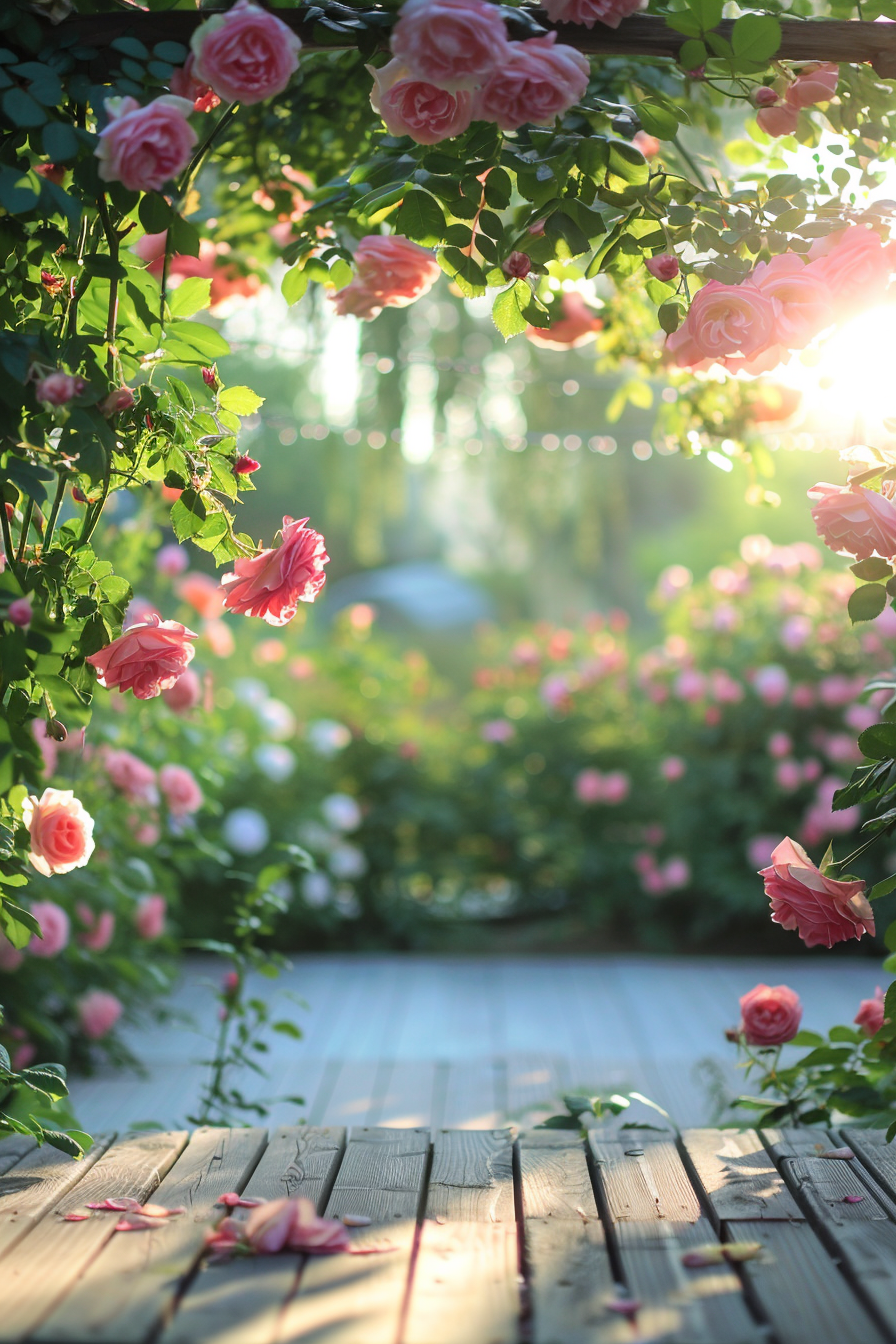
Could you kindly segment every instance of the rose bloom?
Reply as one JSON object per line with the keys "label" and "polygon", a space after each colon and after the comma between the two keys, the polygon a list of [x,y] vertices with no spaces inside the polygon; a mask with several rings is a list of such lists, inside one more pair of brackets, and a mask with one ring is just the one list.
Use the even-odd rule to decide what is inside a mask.
{"label": "rose bloom", "polygon": [[473,89],[507,62],[510,48],[503,19],[497,7],[482,0],[407,0],[392,31],[390,42],[392,53],[416,78],[451,92]]}
{"label": "rose bloom", "polygon": [[418,299],[431,288],[441,272],[432,252],[398,235],[387,236],[373,235],[362,239],[355,250],[356,280],[331,297],[338,313],[355,312],[351,302],[358,298],[361,308],[354,314],[367,320],[373,307],[373,317],[384,307],[404,307]]}
{"label": "rose bloom", "polygon": [[187,100],[165,94],[143,108],[133,97],[106,99],[104,105],[109,119],[106,128],[100,132],[96,156],[99,161],[99,178],[105,182],[120,182],[130,191],[158,191],[186,167],[197,138],[187,119],[193,108]]}
{"label": "rose bloom", "polygon": [[297,68],[301,41],[288,26],[273,14],[245,0],[239,0],[230,10],[206,20],[195,30],[190,43],[194,59],[191,74],[194,79],[208,86],[223,100],[251,105],[283,92]]}
{"label": "rose bloom", "polygon": [[786,103],[777,103],[770,106],[762,107],[757,113],[756,119],[759,126],[766,134],[774,138],[778,138],[792,134],[796,131],[798,123],[798,109]]}
{"label": "rose bloom", "polygon": [[793,749],[793,745],[792,740],[788,734],[782,731],[779,731],[772,734],[768,740],[766,749],[769,755],[776,759],[787,757]]}
{"label": "rose bloom", "polygon": [[86,385],[84,379],[74,375],[68,374],[61,370],[57,370],[38,380],[35,384],[35,395],[39,401],[55,406],[60,406],[65,404],[81,394]]}
{"label": "rose bloom", "polygon": [[865,226],[857,225],[836,232],[814,242],[808,254],[813,271],[830,290],[839,319],[879,302],[883,298],[896,262],[896,243],[884,244],[878,234]]}
{"label": "rose bloom", "polygon": [[771,906],[771,919],[787,930],[796,930],[806,946],[831,946],[852,937],[859,939],[867,932],[874,936],[875,928],[873,912],[864,894],[865,881],[839,881],[825,876],[811,861],[803,848],[788,837],[777,846],[772,855],[771,864],[760,871]]}
{"label": "rose bloom", "polygon": [[165,930],[165,925],[167,906],[165,898],[159,894],[149,894],[140,898],[134,913],[134,925],[140,937],[147,940],[154,940],[162,936]]}
{"label": "rose bloom", "polygon": [[311,1200],[302,1198],[290,1199],[283,1198],[262,1204],[251,1211],[244,1225],[245,1239],[258,1253],[267,1254],[276,1253],[284,1249],[304,1251],[308,1253],[329,1253],[348,1250],[351,1244],[348,1229],[340,1222],[319,1217]]}
{"label": "rose bloom", "polygon": [[122,749],[104,748],[102,752],[102,760],[107,776],[114,787],[120,790],[130,802],[153,802],[157,800],[156,773],[154,769],[131,753]]}
{"label": "rose bloom", "polygon": [[813,502],[812,515],[819,536],[830,549],[838,553],[852,555],[859,561],[875,555],[888,559],[896,558],[896,505],[881,495],[864,487],[844,488],[826,483],[818,483],[807,494]]}
{"label": "rose bloom", "polygon": [[202,684],[198,675],[191,669],[187,669],[173,685],[162,692],[162,698],[168,707],[175,713],[184,714],[196,707],[200,703],[202,696]]}
{"label": "rose bloom", "polygon": [[38,901],[31,904],[31,913],[40,925],[41,934],[32,936],[28,945],[30,955],[42,958],[52,958],[58,955],[68,944],[70,936],[70,922],[68,914],[58,905],[50,901]]}
{"label": "rose bloom", "polygon": [[829,102],[836,92],[839,79],[839,65],[832,62],[810,64],[804,67],[787,89],[784,95],[785,102],[794,108],[806,108],[821,102]]}
{"label": "rose bloom", "polygon": [[92,990],[80,997],[76,1003],[77,1016],[85,1036],[91,1040],[98,1040],[108,1034],[119,1020],[123,1012],[123,1006],[116,996],[103,990]]}
{"label": "rose bloom", "polygon": [[174,764],[169,764],[162,767],[159,772],[159,784],[172,816],[182,817],[189,815],[199,810],[204,800],[202,792],[193,774],[188,768]]}
{"label": "rose bloom", "polygon": [[579,772],[575,778],[574,785],[575,796],[579,802],[589,805],[603,800],[604,792],[604,778],[599,770],[588,768]]}
{"label": "rose bloom", "polygon": [[206,113],[220,105],[221,100],[208,85],[196,80],[194,72],[195,58],[191,52],[182,68],[175,69],[171,77],[169,86],[172,94],[192,102],[194,111]]}
{"label": "rose bloom", "polygon": [[108,689],[118,689],[121,693],[132,690],[136,698],[144,700],[154,697],[175,684],[194,656],[195,650],[191,642],[197,635],[178,622],[149,617],[146,622],[133,625],[123,634],[103,649],[85,659],[97,670],[99,684]]}
{"label": "rose bloom", "polygon": [[748,280],[736,285],[726,285],[711,279],[695,296],[686,319],[681,328],[667,340],[667,348],[681,365],[698,365],[705,359],[724,363],[727,368],[735,368],[765,351],[776,339],[776,305],[756,284]]}
{"label": "rose bloom", "polygon": [[23,806],[23,821],[31,836],[30,862],[37,872],[48,877],[58,873],[66,873],[86,865],[95,847],[93,836],[93,820],[71,791],[46,788],[40,798],[29,796]]}
{"label": "rose bloom", "polygon": [[264,550],[254,557],[240,557],[235,560],[233,572],[222,576],[225,608],[238,614],[260,617],[272,626],[283,626],[295,615],[298,601],[312,602],[321,590],[325,581],[323,569],[328,560],[323,535],[305,527],[309,519],[294,520],[287,516],[283,519],[282,540],[280,547]]}
{"label": "rose bloom", "polygon": [[755,267],[749,279],[766,295],[780,304],[775,317],[775,335],[783,359],[789,351],[805,347],[821,331],[832,323],[834,319],[830,290],[822,275],[799,256],[792,253],[782,253]]}
{"label": "rose bloom", "polygon": [[78,942],[92,951],[101,952],[107,948],[113,939],[115,930],[115,915],[106,909],[97,916],[85,902],[79,902],[75,908],[79,920],[85,927],[85,931],[78,935]]}
{"label": "rose bloom", "polygon": [[126,386],[121,386],[111,391],[98,407],[99,411],[106,417],[131,409],[135,403],[135,397],[132,389]]}
{"label": "rose bloom", "polygon": [[612,771],[603,776],[602,789],[602,800],[609,805],[614,806],[624,802],[630,791],[630,778],[624,771]]}
{"label": "rose bloom", "polygon": [[[187,278],[205,278],[210,280],[210,311],[213,316],[226,304],[236,298],[251,298],[261,290],[262,284],[258,275],[242,273],[237,266],[227,260],[230,250],[229,245],[202,238],[199,247],[199,255],[195,257],[174,253],[169,260],[169,280],[178,283]],[[147,263],[146,270],[152,275],[160,279],[164,268],[167,231],[154,234],[145,234],[131,247],[133,253]],[[163,499],[175,501],[181,492],[162,486]],[[208,385],[216,387],[216,381]]]}
{"label": "rose bloom", "polygon": [[645,7],[646,0],[544,0],[543,7],[552,23],[580,24],[590,29],[598,22],[615,29],[623,18],[627,17]]}
{"label": "rose bloom", "polygon": [[741,1018],[741,1030],[748,1045],[760,1047],[771,1047],[783,1044],[793,1039],[798,1033],[802,1017],[802,1008],[798,995],[785,985],[770,987],[761,983],[740,998]]}
{"label": "rose bloom", "polygon": [[472,117],[473,100],[470,92],[461,89],[453,93],[427,82],[413,78],[407,68],[396,58],[380,69],[367,67],[375,80],[369,99],[373,108],[381,117],[392,136],[407,136],[422,144],[434,144],[462,133],[469,127]]}
{"label": "rose bloom", "polygon": [[512,43],[506,56],[477,93],[474,118],[494,122],[505,132],[515,130],[526,124],[550,125],[582,99],[588,86],[590,67],[587,57],[572,47],[557,43],[555,31],[542,36]]}
{"label": "rose bloom", "polygon": [[862,1000],[857,1014],[854,1019],[855,1024],[862,1028],[869,1037],[874,1036],[885,1023],[885,993],[879,985],[873,998]]}
{"label": "rose bloom", "polygon": [[681,779],[687,771],[687,765],[683,758],[676,756],[668,756],[661,761],[660,766],[660,773],[662,778],[668,782],[675,782]]}
{"label": "rose bloom", "polygon": [[785,668],[777,664],[767,664],[757,670],[752,683],[755,692],[765,705],[774,706],[781,703],[786,697],[790,686],[789,677]]}
{"label": "rose bloom", "polygon": [[536,346],[547,349],[571,349],[582,345],[594,339],[603,326],[602,320],[586,302],[581,294],[574,290],[560,294],[559,304],[563,315],[553,318],[549,327],[541,328],[529,325],[524,335]]}

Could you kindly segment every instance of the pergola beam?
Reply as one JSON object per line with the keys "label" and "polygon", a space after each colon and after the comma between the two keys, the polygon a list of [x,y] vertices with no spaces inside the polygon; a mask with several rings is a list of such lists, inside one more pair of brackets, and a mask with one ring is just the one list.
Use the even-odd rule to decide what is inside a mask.
{"label": "pergola beam", "polygon": [[[782,42],[776,58],[801,61],[815,60],[843,63],[870,63],[882,78],[896,78],[896,24],[863,21],[782,19]],[[560,40],[590,55],[676,58],[686,38],[670,29],[662,18],[638,15],[623,20],[615,30],[599,24],[590,30],[580,25],[552,24],[540,9],[530,11],[549,29],[556,30]],[[134,36],[149,44],[172,39],[187,44],[196,26],[218,10],[153,12],[120,9],[108,15],[72,16],[52,30],[60,34],[77,33],[78,39],[91,46],[106,47],[117,37]],[[339,42],[320,43],[316,20],[308,20],[303,10],[276,9],[277,16],[299,35],[307,50],[340,49]],[[715,31],[730,39],[733,21],[722,21]],[[355,44],[346,41],[344,48]]]}

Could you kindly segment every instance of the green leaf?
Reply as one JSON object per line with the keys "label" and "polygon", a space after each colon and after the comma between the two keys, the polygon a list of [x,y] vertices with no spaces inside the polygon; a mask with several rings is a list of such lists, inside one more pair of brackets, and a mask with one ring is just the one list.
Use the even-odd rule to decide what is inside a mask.
{"label": "green leaf", "polygon": [[219,403],[223,408],[241,416],[246,416],[254,414],[264,402],[265,398],[258,395],[246,386],[235,386],[223,389],[219,395]]}
{"label": "green leaf", "polygon": [[778,20],[769,15],[746,14],[736,20],[731,34],[731,44],[737,61],[766,62],[777,52],[781,42],[781,28]]}
{"label": "green leaf", "polygon": [[395,229],[407,237],[425,246],[434,246],[442,240],[446,227],[446,219],[441,206],[434,196],[418,188],[414,188],[406,194],[395,220]]}
{"label": "green leaf", "polygon": [[77,1160],[81,1159],[93,1144],[93,1138],[85,1132],[77,1130],[71,1130],[67,1132],[42,1129],[42,1139],[51,1146],[67,1154]]}
{"label": "green leaf", "polygon": [[[867,900],[872,901],[889,894],[896,888],[896,874],[895,874],[875,884],[867,894]],[[896,943],[894,943],[890,950],[896,950]],[[886,946],[890,947],[889,942]]]}
{"label": "green leaf", "polygon": [[150,234],[160,233],[169,227],[174,213],[171,206],[159,192],[148,192],[142,197],[138,209],[138,216],[143,229]]}
{"label": "green leaf", "polygon": [[870,727],[862,732],[858,739],[859,748],[866,757],[873,760],[889,760],[896,757],[896,724],[888,723],[882,723]]}
{"label": "green leaf", "polygon": [[187,318],[208,307],[210,302],[211,279],[194,276],[185,279],[168,297],[168,308],[173,318]]}
{"label": "green leaf", "polygon": [[824,1044],[824,1037],[817,1033],[806,1030],[801,1030],[788,1044],[795,1046],[808,1048],[810,1047],[814,1048]]}
{"label": "green leaf", "polygon": [[[518,281],[498,294],[493,305],[492,314],[494,324],[505,340],[523,333],[529,324],[522,310],[531,298],[531,291],[524,281]],[[521,294],[520,285],[525,293]]]}
{"label": "green leaf", "polygon": [[438,256],[439,264],[446,273],[453,278],[466,297],[473,297],[483,294],[487,287],[486,276],[482,269],[473,259],[454,247],[445,247]]}
{"label": "green leaf", "polygon": [[57,163],[66,161],[75,157],[78,152],[78,140],[73,128],[67,122],[50,122],[44,127],[41,137],[44,151],[51,162]]}
{"label": "green leaf", "polygon": [[32,936],[40,934],[40,925],[32,914],[5,898],[0,904],[0,927],[9,941],[16,949],[20,950],[26,947]]}
{"label": "green leaf", "polygon": [[654,102],[648,101],[636,105],[634,110],[643,128],[647,133],[660,139],[671,140],[677,134],[679,123],[677,118],[669,108]]}
{"label": "green leaf", "polygon": [[21,88],[14,87],[5,91],[0,98],[0,104],[5,115],[16,127],[29,129],[43,126],[47,120],[46,112],[37,101]]}
{"label": "green leaf", "polygon": [[149,52],[145,45],[138,39],[131,36],[123,36],[114,39],[110,44],[111,48],[124,55],[133,59],[146,61],[149,57]]}
{"label": "green leaf", "polygon": [[297,265],[287,272],[284,276],[281,283],[281,291],[287,303],[292,306],[303,297],[307,289],[309,281],[309,275],[302,267]]}
{"label": "green leaf", "polygon": [[679,53],[679,63],[684,70],[689,71],[697,69],[706,63],[708,56],[706,45],[702,41],[691,38],[682,44]]}
{"label": "green leaf", "polygon": [[851,595],[848,601],[847,608],[852,624],[873,620],[881,614],[887,604],[887,592],[883,585],[875,583],[870,583],[857,588]]}
{"label": "green leaf", "polygon": [[866,582],[873,582],[893,578],[893,568],[889,561],[876,557],[872,557],[849,565],[850,570],[860,579]]}
{"label": "green leaf", "polygon": [[576,1118],[570,1115],[557,1115],[548,1118],[534,1127],[537,1129],[578,1130],[582,1128],[581,1122]]}

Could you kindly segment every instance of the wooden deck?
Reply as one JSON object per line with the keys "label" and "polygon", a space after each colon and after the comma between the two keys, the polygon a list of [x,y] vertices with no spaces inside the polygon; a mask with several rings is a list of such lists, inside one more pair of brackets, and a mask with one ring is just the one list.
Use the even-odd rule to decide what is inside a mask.
{"label": "wooden deck", "polygon": [[[248,1095],[299,1094],[306,1106],[276,1105],[269,1123],[446,1127],[532,1125],[555,1109],[565,1091],[642,1091],[667,1109],[681,1126],[711,1123],[717,1114],[709,1082],[714,1075],[734,1094],[743,1088],[723,1031],[737,1020],[739,996],[759,982],[790,984],[803,998],[805,1027],[820,1030],[853,1019],[861,999],[872,996],[881,974],[874,960],[832,958],[827,954],[815,959],[605,957],[455,958],[384,955],[326,955],[293,957],[293,969],[278,981],[258,984],[261,994],[275,996],[277,1012],[297,1019],[306,1034],[299,1043],[275,1034],[266,1063],[273,1077],[268,1087],[250,1074],[236,1080]],[[178,1129],[193,1110],[202,1075],[195,1062],[207,1049],[207,1041],[176,1023],[129,1033],[129,1043],[147,1065],[147,1078],[111,1072],[72,1081],[78,1118],[89,1130],[122,1129],[148,1119]],[[193,1018],[199,1032],[208,1038],[216,1031],[215,1007],[205,982],[220,979],[221,968],[211,960],[191,959],[171,1007]],[[308,1010],[298,1008],[289,993],[307,1000]]]}
{"label": "wooden deck", "polygon": [[[494,1130],[283,1127],[271,1133],[257,1129],[104,1136],[82,1164],[15,1138],[0,1145],[0,1344],[304,1344],[821,1344],[892,1344],[896,1337],[896,1154],[876,1132],[746,1131],[591,1131],[587,1143],[571,1132]],[[215,1201],[232,1189],[260,1198],[305,1195],[330,1217],[367,1216],[373,1223],[352,1233],[359,1244],[389,1249],[382,1255],[309,1257],[290,1254],[205,1266],[202,1257],[205,1230],[224,1213]],[[116,1232],[116,1215],[97,1212],[80,1222],[63,1216],[114,1195],[130,1195],[187,1211],[149,1231]],[[742,1264],[689,1268],[682,1257],[699,1245],[759,1242],[760,1254]],[[846,1142],[855,1153],[851,1161],[821,1156]],[[639,1304],[633,1320],[618,1311],[633,1298]]]}

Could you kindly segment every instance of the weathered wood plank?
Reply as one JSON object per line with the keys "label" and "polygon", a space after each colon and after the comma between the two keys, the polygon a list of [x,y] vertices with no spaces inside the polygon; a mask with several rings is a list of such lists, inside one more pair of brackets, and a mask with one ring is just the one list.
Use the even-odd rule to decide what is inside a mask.
{"label": "weathered wood plank", "polygon": [[764,1247],[762,1256],[741,1265],[749,1287],[779,1344],[879,1344],[884,1337],[825,1249],[808,1222],[764,1220],[737,1221],[724,1230],[723,1240],[757,1241]]}
{"label": "weathered wood plank", "polygon": [[549,1218],[568,1219],[597,1218],[597,1211],[584,1144],[577,1132],[557,1130],[530,1130],[520,1135],[519,1146],[523,1218]]}
{"label": "weathered wood plank", "polygon": [[91,1170],[105,1152],[114,1138],[114,1134],[98,1135],[89,1153],[78,1161],[48,1146],[34,1147],[22,1155],[20,1159],[0,1180],[0,1260]]}
{"label": "weathered wood plank", "polygon": [[729,1221],[768,1219],[801,1221],[804,1217],[757,1133],[751,1130],[688,1129],[682,1133],[682,1143],[691,1170],[696,1175],[698,1186],[705,1195],[715,1224]]}
{"label": "weathered wood plank", "polygon": [[574,1218],[526,1218],[524,1234],[532,1315],[532,1344],[631,1344],[634,1338],[630,1323],[606,1307],[617,1295],[611,1263],[606,1247],[603,1229],[599,1221],[584,1221],[578,1215]]}
{"label": "weathered wood plank", "polygon": [[53,1214],[42,1219],[24,1240],[6,1256],[3,1265],[2,1310],[0,1314],[0,1341],[16,1341],[33,1332],[43,1321],[57,1313],[68,1318],[68,1304],[59,1311],[60,1302],[115,1233],[116,1214],[96,1212],[83,1221],[67,1222],[62,1217],[69,1212],[87,1212],[86,1205],[111,1196],[129,1196],[145,1200],[155,1189],[186,1144],[187,1134],[179,1133],[126,1135],[109,1148],[71,1190],[56,1204]]}
{"label": "weathered wood plank", "polygon": [[589,1139],[602,1199],[619,1242],[646,1244],[654,1239],[664,1242],[669,1237],[668,1226],[696,1224],[702,1213],[699,1199],[688,1177],[677,1149],[671,1139],[650,1140],[643,1136],[627,1136],[620,1140],[608,1140],[598,1131],[590,1131]]}
{"label": "weathered wood plank", "polygon": [[89,1267],[60,1308],[47,1318],[36,1337],[47,1344],[142,1344],[168,1317],[171,1307],[202,1252],[207,1227],[224,1212],[215,1204],[222,1193],[243,1188],[266,1146],[266,1132],[259,1129],[202,1129],[197,1130],[178,1161],[153,1194],[153,1202],[172,1208],[184,1206],[187,1212],[150,1230],[117,1235]]}
{"label": "weathered wood plank", "polygon": [[35,1139],[24,1135],[12,1135],[0,1141],[0,1176],[2,1176],[20,1161],[26,1155],[37,1147]]}
{"label": "weathered wood plank", "polygon": [[[258,1344],[273,1342],[283,1307],[295,1290],[304,1257],[296,1254],[231,1261],[202,1267],[178,1306],[177,1312],[161,1337],[161,1344]],[[284,1127],[277,1129],[243,1192],[248,1197],[267,1200],[298,1197],[311,1198],[319,1210],[326,1202],[344,1149],[345,1131],[340,1128]],[[237,1209],[233,1216],[244,1219],[250,1211]]]}
{"label": "weathered wood plank", "polygon": [[427,1218],[453,1221],[513,1223],[515,1217],[512,1162],[513,1148],[513,1130],[446,1130],[435,1132],[433,1143],[433,1162],[429,1180],[426,1209]]}
{"label": "weathered wood plank", "polygon": [[896,1144],[886,1142],[886,1130],[846,1128],[841,1131],[844,1142],[854,1151],[864,1167],[868,1169],[890,1197],[896,1201]]}
{"label": "weathered wood plank", "polygon": [[429,1152],[429,1130],[356,1128],[349,1131],[346,1151],[327,1204],[326,1216],[339,1218],[352,1214],[372,1218],[373,1226],[355,1231],[352,1240],[361,1246],[386,1247],[383,1254],[322,1256],[308,1259],[301,1273],[297,1292],[287,1304],[278,1324],[276,1344],[359,1344],[395,1344],[404,1305]]}
{"label": "weathered wood plank", "polygon": [[662,1339],[665,1344],[762,1344],[768,1333],[756,1322],[745,1301],[742,1283],[735,1270],[725,1265],[688,1270],[682,1262],[683,1246],[677,1237],[670,1236],[663,1245],[625,1245],[621,1250],[622,1267],[630,1294],[642,1304],[637,1316],[638,1331],[647,1339]]}
{"label": "weathered wood plank", "polygon": [[427,1220],[422,1227],[402,1344],[489,1344],[516,1344],[519,1338],[520,1305],[518,1279],[516,1227],[511,1223],[459,1221],[443,1225]]}

